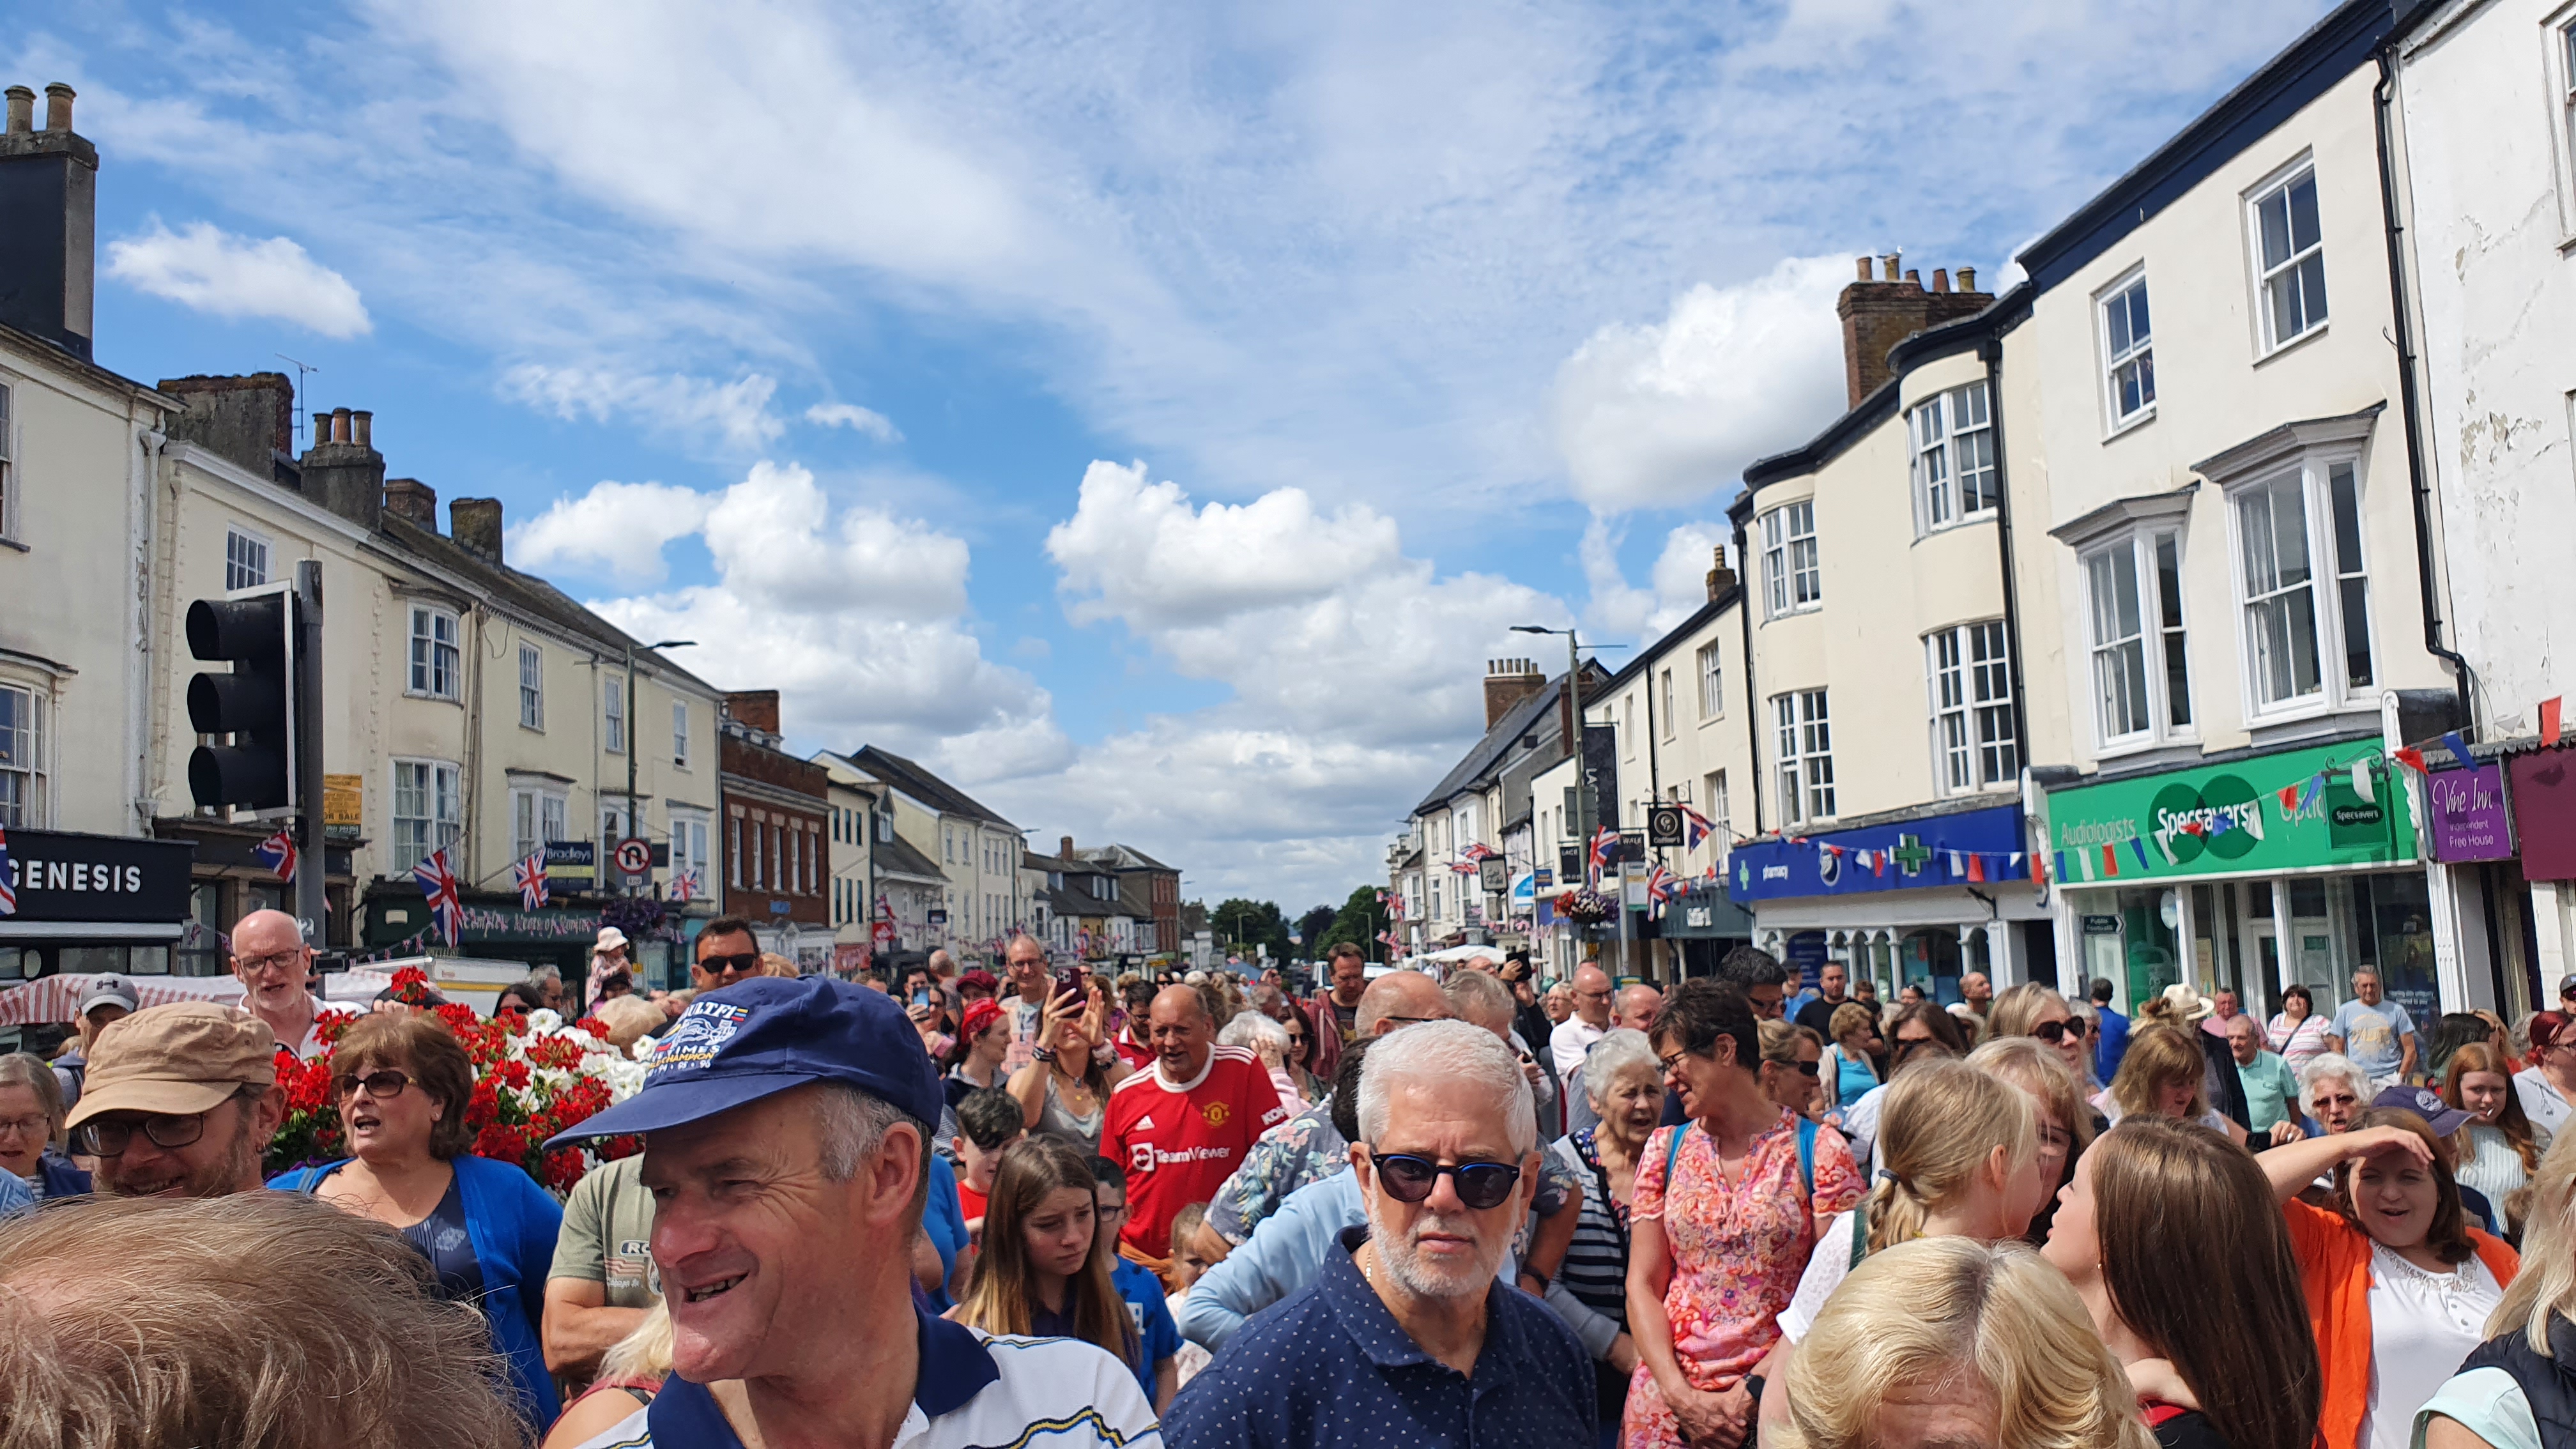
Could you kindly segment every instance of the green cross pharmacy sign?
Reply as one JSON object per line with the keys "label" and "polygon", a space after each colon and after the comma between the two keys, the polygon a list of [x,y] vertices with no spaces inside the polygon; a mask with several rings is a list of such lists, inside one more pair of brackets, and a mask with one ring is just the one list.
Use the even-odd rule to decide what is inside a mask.
{"label": "green cross pharmacy sign", "polygon": [[2062,888],[2150,879],[2274,874],[2307,869],[2402,864],[2417,860],[2416,830],[2397,769],[2382,759],[2376,739],[2299,750],[2208,767],[2051,791],[2048,800],[2052,874]]}

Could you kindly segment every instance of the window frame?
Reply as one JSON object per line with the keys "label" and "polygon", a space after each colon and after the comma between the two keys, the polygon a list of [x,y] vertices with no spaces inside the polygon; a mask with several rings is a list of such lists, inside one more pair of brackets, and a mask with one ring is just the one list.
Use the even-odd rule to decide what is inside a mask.
{"label": "window frame", "polygon": [[1658,668],[1663,716],[1661,727],[1661,738],[1668,742],[1677,739],[1677,718],[1678,714],[1673,669],[1667,665]]}
{"label": "window frame", "polygon": [[[225,568],[225,593],[231,593],[246,589],[262,587],[272,581],[273,542],[267,536],[241,523],[227,521],[226,528]],[[237,578],[237,572],[246,572],[246,567],[239,555],[256,549],[258,562],[258,578]]]}
{"label": "window frame", "polygon": [[1775,768],[1774,782],[1784,827],[1837,818],[1838,808],[1837,787],[1833,772],[1829,693],[1827,689],[1792,689],[1772,696]]}
{"label": "window frame", "polygon": [[0,678],[0,691],[27,699],[28,722],[26,726],[28,764],[8,766],[0,772],[25,782],[14,799],[0,796],[0,828],[47,829],[52,825],[51,766],[50,761],[53,705],[52,689],[31,679]]}
{"label": "window frame", "polygon": [[626,681],[614,674],[604,674],[601,699],[602,741],[604,754],[623,755],[630,742],[632,722],[631,701],[627,698]]}
{"label": "window frame", "polygon": [[[520,860],[552,841],[565,840],[569,817],[569,790],[522,784],[510,787],[512,860]],[[533,825],[533,834],[522,833],[522,825]]]}
{"label": "window frame", "polygon": [[545,661],[542,645],[522,638],[517,644],[517,660],[520,727],[538,733],[545,732]]}
{"label": "window frame", "polygon": [[[1786,502],[1759,515],[1756,521],[1762,536],[1766,621],[1821,609],[1822,603],[1820,552],[1814,515],[1813,497]],[[1803,598],[1799,597],[1800,588],[1809,590]],[[1804,521],[1803,533],[1795,526]]]}
{"label": "window frame", "polygon": [[2576,247],[2576,3],[2561,7],[2542,22],[2548,41],[2545,69],[2555,96],[2557,119],[2554,139],[2562,234],[2561,253]]}
{"label": "window frame", "polygon": [[[443,606],[416,601],[409,605],[406,663],[405,695],[461,704],[463,661],[461,613]],[[443,645],[437,631],[442,622],[450,632]],[[441,689],[440,668],[443,661],[446,669],[445,687]]]}
{"label": "window frame", "polygon": [[673,767],[679,769],[690,769],[690,733],[688,703],[686,698],[674,696],[672,702],[673,748]]}
{"label": "window frame", "polygon": [[[2191,669],[2188,644],[2193,629],[2187,588],[2181,584],[2188,549],[2180,520],[2141,524],[2094,543],[2077,554],[2083,589],[2081,623],[2086,652],[2084,666],[2097,752],[2110,755],[2197,739],[2197,712],[2191,701]],[[2130,565],[2139,625],[2137,633],[2109,646],[2096,636],[2099,609],[2094,566],[2115,553],[2124,554]],[[2135,643],[2145,721],[2141,728],[2116,734],[2111,731],[2102,669],[2105,652]],[[2175,596],[2167,600],[2158,553],[2168,542],[2175,549]],[[2174,650],[2182,651],[2184,697],[2178,710],[2173,699]]]}
{"label": "window frame", "polygon": [[[2124,273],[2094,295],[2094,316],[2104,387],[2105,437],[2119,436],[2154,419],[2158,412],[2154,378],[2154,342],[2152,328],[2152,293],[2143,262]],[[2144,400],[2135,408],[2123,412],[2121,372],[2133,365],[2142,368]],[[2132,336],[2124,348],[2112,338],[2112,308],[2121,306]],[[2134,312],[2146,310],[2150,325],[2143,340],[2137,335]],[[2128,306],[2132,293],[2139,294],[2141,306]]]}
{"label": "window frame", "polygon": [[2009,636],[2001,619],[1970,620],[1924,634],[1929,735],[1935,792],[1943,796],[1969,796],[2019,786],[2021,751],[2014,719]]}
{"label": "window frame", "polygon": [[[399,877],[408,874],[416,864],[443,849],[453,848],[462,838],[462,768],[460,763],[431,757],[397,756],[389,761],[393,784],[388,796],[388,875]],[[427,815],[404,815],[406,770],[422,770]],[[423,828],[419,842],[408,838],[404,827],[407,821],[421,821]]]}
{"label": "window frame", "polygon": [[[2256,335],[2256,361],[2264,360],[2329,330],[2331,287],[2326,280],[2323,233],[2324,189],[2319,182],[2314,152],[2304,152],[2247,190],[2243,199],[2249,280]],[[2303,313],[2310,319],[2300,330],[2286,337],[2280,335],[2270,292],[2275,279],[2300,273],[2311,258],[2317,263],[2315,306],[2310,306],[2303,281],[2301,291]],[[2276,266],[2265,261],[2262,207],[2275,196],[2283,197],[2283,222],[2290,251]],[[2304,249],[2296,242],[2296,217],[2288,195],[2305,179],[2317,210],[2317,239]]]}
{"label": "window frame", "polygon": [[[1994,519],[1999,499],[2000,472],[1995,455],[1992,398],[1983,377],[1931,393],[1906,411],[1909,470],[1917,537]],[[1976,467],[1963,467],[1962,451],[1971,439],[1983,439],[1984,459]],[[1973,475],[1984,480],[1976,506],[1970,507],[1965,481]]]}
{"label": "window frame", "polygon": [[1700,688],[1700,719],[1703,724],[1725,718],[1725,699],[1722,639],[1712,639],[1695,652]]}
{"label": "window frame", "polygon": [[[2236,612],[2240,686],[2248,725],[2261,725],[2357,707],[2380,689],[2382,653],[2370,633],[2371,619],[2362,620],[2363,650],[2374,671],[2370,682],[2355,684],[2347,673],[2350,652],[2331,494],[2331,473],[2341,465],[2352,470],[2356,540],[2364,557],[2356,574],[2367,595],[2370,565],[2365,494],[2369,491],[2365,450],[2357,445],[2311,447],[2230,484],[2224,491],[2229,537],[2230,589]],[[2286,483],[2296,485],[2305,543],[2318,684],[2317,690],[2266,702],[2255,633],[2255,606],[2247,571],[2243,499]],[[2265,600],[2283,597],[2287,589],[2274,589]]]}
{"label": "window frame", "polygon": [[5,376],[0,376],[0,540],[17,541],[19,479],[15,438],[14,384]]}

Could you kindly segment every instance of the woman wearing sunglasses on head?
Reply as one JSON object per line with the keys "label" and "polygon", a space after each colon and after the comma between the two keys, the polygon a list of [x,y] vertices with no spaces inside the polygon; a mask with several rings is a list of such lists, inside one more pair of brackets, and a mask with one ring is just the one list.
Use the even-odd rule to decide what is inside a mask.
{"label": "woman wearing sunglasses on head", "polygon": [[471,1059],[442,1022],[433,1017],[372,1015],[347,1028],[332,1057],[333,1092],[353,1157],[288,1173],[270,1181],[271,1188],[311,1195],[399,1230],[432,1266],[438,1296],[479,1307],[490,1330],[495,1350],[508,1360],[522,1415],[541,1430],[560,1408],[541,1350],[543,1294],[563,1216],[557,1203],[516,1164],[470,1155],[474,1137],[464,1120],[474,1076]]}
{"label": "woman wearing sunglasses on head", "polygon": [[1765,1096],[1789,1111],[1821,1122],[1829,1105],[1821,1094],[1823,1043],[1814,1031],[1785,1021],[1763,1021],[1760,1026],[1762,1061],[1759,1076]]}
{"label": "woman wearing sunglasses on head", "polygon": [[1863,1184],[1842,1136],[1784,1108],[1762,1089],[1759,1024],[1741,987],[1700,978],[1681,983],[1666,999],[1649,1036],[1688,1120],[1649,1137],[1634,1175],[1627,1321],[1641,1360],[1630,1387],[1620,1441],[1628,1449],[1731,1449],[1744,1442],[1758,1412],[1763,1383],[1756,1370],[1779,1336],[1778,1324],[1825,1223],[1860,1201]]}
{"label": "woman wearing sunglasses on head", "polygon": [[2025,982],[1998,994],[1989,1013],[1989,1037],[2033,1037],[2056,1052],[2079,1083],[2090,1081],[2092,1064],[2083,1024],[2071,1004],[2054,988],[2035,982]]}

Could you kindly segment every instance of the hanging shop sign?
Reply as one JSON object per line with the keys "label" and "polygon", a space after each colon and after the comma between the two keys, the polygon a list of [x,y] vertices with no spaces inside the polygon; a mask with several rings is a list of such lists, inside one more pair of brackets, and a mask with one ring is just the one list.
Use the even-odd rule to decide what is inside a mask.
{"label": "hanging shop sign", "polygon": [[2509,767],[2513,821],[2520,844],[2523,876],[2530,881],[2576,880],[2576,748],[2563,747],[2512,756]]}
{"label": "hanging shop sign", "polygon": [[9,831],[0,846],[0,881],[12,888],[0,902],[0,919],[20,923],[168,923],[176,935],[176,924],[188,918],[193,844],[183,841],[20,829]]}
{"label": "hanging shop sign", "polygon": [[1732,850],[1727,868],[1728,893],[1738,902],[1855,894],[1979,883],[2006,883],[2030,878],[2018,805],[2005,805],[1886,825],[1742,843]]}
{"label": "hanging shop sign", "polygon": [[2501,761],[2469,768],[2439,771],[2424,776],[2433,858],[2449,864],[2509,859],[2515,854],[2506,796],[2506,771]]}
{"label": "hanging shop sign", "polygon": [[2416,833],[2402,783],[2384,760],[2376,739],[2293,751],[2205,768],[2156,774],[2049,793],[2050,843],[2044,866],[2062,886],[2406,863],[2417,859]]}

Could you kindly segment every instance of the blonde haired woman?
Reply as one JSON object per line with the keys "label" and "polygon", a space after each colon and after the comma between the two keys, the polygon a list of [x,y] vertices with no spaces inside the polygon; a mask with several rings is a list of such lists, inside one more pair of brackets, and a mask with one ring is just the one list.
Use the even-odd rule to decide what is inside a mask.
{"label": "blonde haired woman", "polygon": [[2024,1237],[2036,1247],[2045,1241],[2056,1212],[2060,1190],[2072,1180],[2077,1162],[2102,1128],[2101,1120],[2085,1099],[2077,1078],[2066,1069],[2062,1055],[2039,1038],[2029,1036],[1998,1035],[1971,1052],[1967,1063],[2029,1094],[2038,1112],[2040,1177],[2048,1195]]}
{"label": "blonde haired woman", "polygon": [[2062,1276],[2023,1244],[1991,1245],[1956,1236],[1920,1239],[1874,1254],[1849,1277],[1822,1312],[1783,1375],[1781,1411],[1766,1417],[1762,1442],[1777,1449],[1886,1449],[1901,1445],[1972,1444],[2028,1449],[2154,1449],[2126,1375],[2096,1334],[2077,1295]]}
{"label": "blonde haired woman", "polygon": [[2029,1095],[1966,1062],[1941,1059],[1914,1066],[1891,1087],[1881,1117],[1879,1143],[1886,1161],[1859,1207],[1837,1216],[1821,1235],[1792,1300],[1779,1319],[1784,1344],[1801,1341],[1836,1288],[1868,1255],[1919,1237],[1958,1236],[1990,1242],[2021,1237],[2047,1196],[2038,1165],[2040,1141],[2037,1109]]}
{"label": "blonde haired woman", "polygon": [[2080,1081],[2090,1076],[2090,1055],[2084,1040],[2084,1024],[2064,996],[2053,988],[2038,982],[2026,982],[2007,989],[1995,999],[1989,1015],[1989,1041],[2011,1038],[2035,1038],[2057,1053],[2070,1072]]}
{"label": "blonde haired woman", "polygon": [[2563,1442],[2562,1418],[2544,1430],[2535,1413],[2536,1405],[2564,1406],[2567,1382],[2576,1377],[2576,1149],[2568,1145],[2576,1134],[2561,1134],[2545,1154],[2531,1180],[2521,1268],[2484,1324],[2487,1340],[2467,1355],[2459,1372],[2438,1389],[2414,1418],[2412,1441],[2420,1449],[2506,1449]]}

